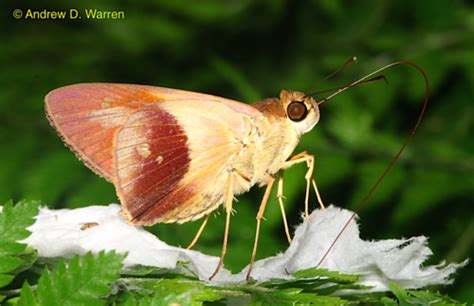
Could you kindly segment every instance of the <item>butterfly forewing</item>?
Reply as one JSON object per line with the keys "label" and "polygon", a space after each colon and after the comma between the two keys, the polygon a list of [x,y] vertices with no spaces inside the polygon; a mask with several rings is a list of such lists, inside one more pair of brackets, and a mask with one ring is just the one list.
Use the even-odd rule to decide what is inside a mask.
{"label": "butterfly forewing", "polygon": [[68,145],[89,168],[114,183],[124,209],[124,214],[131,223],[148,225],[160,222],[183,222],[198,218],[214,209],[221,203],[225,180],[229,173],[231,159],[241,150],[251,125],[250,120],[263,114],[249,105],[214,96],[164,88],[138,85],[97,83],[72,85],[55,90],[46,97],[46,108],[49,119]]}
{"label": "butterfly forewing", "polygon": [[78,84],[57,89],[48,94],[46,98],[46,112],[51,123],[58,131],[66,143],[88,167],[111,182],[114,180],[113,158],[115,134],[125,123],[130,114],[150,103],[160,101],[158,92],[150,91],[148,86],[116,84]]}

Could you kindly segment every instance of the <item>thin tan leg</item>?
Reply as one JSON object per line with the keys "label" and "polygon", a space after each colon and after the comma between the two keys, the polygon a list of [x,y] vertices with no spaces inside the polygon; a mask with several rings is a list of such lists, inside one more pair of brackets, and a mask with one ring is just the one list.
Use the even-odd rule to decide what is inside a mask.
{"label": "thin tan leg", "polygon": [[310,223],[309,214],[309,199],[310,187],[310,183],[306,177],[305,178],[307,182],[306,184],[305,197],[305,204],[304,209],[305,217],[308,223]]}
{"label": "thin tan leg", "polygon": [[312,184],[315,191],[316,196],[318,200],[319,206],[320,204],[321,209],[325,209],[325,206],[320,195],[315,179],[313,177],[312,182]]}
{"label": "thin tan leg", "polygon": [[225,230],[224,234],[223,245],[219,262],[213,274],[209,278],[211,281],[213,277],[216,276],[223,264],[223,263],[227,248],[227,244],[230,224],[230,219],[232,211],[233,193],[233,174],[231,171],[227,180],[226,197],[225,201],[226,219]]}
{"label": "thin tan leg", "polygon": [[285,233],[289,244],[290,244],[292,239],[291,236],[288,225],[283,201],[284,200],[283,189],[283,171],[280,171],[278,179],[278,183],[277,196],[278,199],[284,225]]}
{"label": "thin tan leg", "polygon": [[201,225],[199,229],[191,243],[188,245],[187,249],[189,250],[193,248],[199,239],[202,233],[208,222],[208,220],[210,216],[210,214],[208,214],[205,218],[205,219]]}
{"label": "thin tan leg", "polygon": [[263,218],[265,209],[270,195],[273,184],[275,179],[272,177],[269,182],[267,186],[261,203],[257,215],[256,219],[257,221],[256,232],[253,249],[251,258],[248,271],[247,274],[246,279],[249,280],[251,273],[256,254],[258,245],[259,236],[261,220]]}
{"label": "thin tan leg", "polygon": [[287,161],[292,161],[301,159],[302,158],[306,157],[310,154],[307,153],[307,151],[302,151],[304,152],[301,152],[295,155],[288,159],[290,160]]}
{"label": "thin tan leg", "polygon": [[310,223],[309,214],[309,195],[311,186],[311,182],[314,170],[314,156],[310,155],[312,157],[307,160],[307,163],[308,169],[305,176],[306,184],[305,203],[305,216],[307,220],[308,223]]}
{"label": "thin tan leg", "polygon": [[305,175],[306,184],[305,201],[305,217],[308,223],[310,223],[309,214],[309,194],[311,183],[314,167],[314,156],[309,154],[306,152],[302,152],[294,156],[284,163],[283,168],[285,169],[295,164],[306,162],[308,169]]}

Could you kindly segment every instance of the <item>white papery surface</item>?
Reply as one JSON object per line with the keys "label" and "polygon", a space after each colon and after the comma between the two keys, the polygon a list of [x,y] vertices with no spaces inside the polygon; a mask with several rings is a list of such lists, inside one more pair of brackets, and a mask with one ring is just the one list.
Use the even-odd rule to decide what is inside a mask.
{"label": "white papery surface", "polygon": [[[78,254],[84,254],[89,251],[114,250],[118,252],[129,252],[124,262],[125,266],[144,265],[172,269],[183,272],[183,266],[177,266],[177,262],[188,262],[187,268],[203,280],[207,280],[214,270],[219,260],[218,257],[205,255],[199,252],[167,245],[152,234],[139,227],[128,225],[118,214],[120,206],[115,203],[108,206],[92,206],[70,210],[69,209],[53,210],[41,208],[35,224],[28,229],[33,233],[24,242],[37,249],[40,257],[68,257]],[[438,284],[448,284],[452,282],[451,276],[458,268],[467,264],[467,260],[462,263],[453,263],[422,267],[422,263],[433,253],[427,246],[427,238],[422,236],[405,239],[395,239],[376,241],[365,241],[360,239],[357,224],[353,220],[320,267],[347,273],[362,274],[361,284],[374,286],[373,291],[387,290],[389,283],[394,282],[404,288],[418,288]],[[284,253],[254,262],[252,277],[259,280],[265,280],[277,278],[289,278],[292,272],[316,266],[352,212],[331,206],[323,210],[316,210],[310,215],[311,223],[304,222],[297,227],[293,241],[290,246]],[[246,269],[233,276],[226,268],[221,270],[212,282],[232,282],[245,280]],[[88,223],[97,223],[98,225],[86,228],[82,225]]]}

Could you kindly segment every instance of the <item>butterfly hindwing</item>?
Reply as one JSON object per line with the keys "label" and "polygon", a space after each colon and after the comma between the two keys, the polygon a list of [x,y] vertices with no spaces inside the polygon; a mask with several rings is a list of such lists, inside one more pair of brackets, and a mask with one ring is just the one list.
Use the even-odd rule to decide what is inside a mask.
{"label": "butterfly hindwing", "polygon": [[231,160],[243,145],[241,141],[250,131],[249,116],[239,114],[224,104],[200,100],[168,101],[160,104],[155,109],[144,110],[133,114],[122,129],[118,133],[116,150],[118,175],[117,186],[126,217],[133,223],[146,225],[162,222],[184,222],[188,220],[195,219],[216,208],[221,202],[225,179],[230,172]]}
{"label": "butterfly hindwing", "polygon": [[154,108],[138,111],[132,114],[123,128],[117,134],[117,144],[115,148],[117,172],[117,191],[123,204],[133,221],[140,219],[153,205],[159,205],[162,210],[167,211],[173,204],[171,200],[164,201],[167,195],[176,189],[179,182],[189,170],[190,154],[187,142],[188,139],[184,131],[173,116],[158,106]]}

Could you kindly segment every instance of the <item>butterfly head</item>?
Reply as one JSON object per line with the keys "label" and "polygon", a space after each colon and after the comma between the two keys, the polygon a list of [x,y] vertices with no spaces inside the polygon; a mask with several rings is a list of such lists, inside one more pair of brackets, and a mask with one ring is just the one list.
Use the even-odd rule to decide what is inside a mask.
{"label": "butterfly head", "polygon": [[307,96],[301,92],[294,92],[290,91],[282,90],[280,94],[280,100],[285,110],[287,119],[295,130],[299,135],[309,132],[318,122],[320,117],[318,104],[316,102],[312,97]]}

